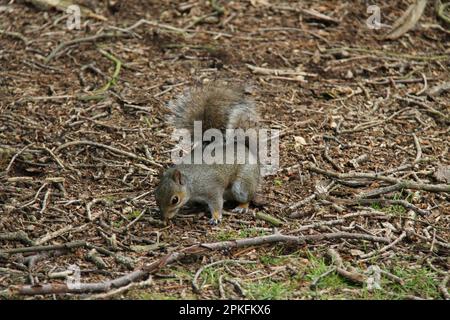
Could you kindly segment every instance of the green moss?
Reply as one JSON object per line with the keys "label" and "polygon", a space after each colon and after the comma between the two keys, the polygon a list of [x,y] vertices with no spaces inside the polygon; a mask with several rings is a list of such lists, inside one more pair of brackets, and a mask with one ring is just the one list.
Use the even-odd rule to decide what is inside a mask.
{"label": "green moss", "polygon": [[[309,260],[310,262],[306,270],[305,278],[310,281],[311,284],[314,281],[319,277],[328,271],[331,267],[327,264],[325,262],[324,258],[318,258],[312,255],[309,255]],[[320,279],[317,283],[317,289],[325,288],[332,289],[347,287],[348,283],[340,276],[333,272]]]}
{"label": "green moss", "polygon": [[151,128],[153,126],[152,119],[149,117],[143,117],[140,119],[142,119],[145,124],[146,124],[148,128]]}
{"label": "green moss", "polygon": [[247,238],[261,236],[266,235],[266,231],[258,229],[250,228],[244,228],[246,229],[241,229],[239,232],[239,238]]}
{"label": "green moss", "polygon": [[126,216],[128,217],[126,218],[133,219],[134,219],[138,217],[141,213],[142,212],[138,210],[134,210]]}
{"label": "green moss", "polygon": [[117,220],[112,222],[112,226],[115,228],[120,228],[124,225],[124,221],[122,220]]}
{"label": "green moss", "polygon": [[292,282],[278,282],[266,279],[251,283],[246,285],[247,297],[251,299],[266,300],[275,300],[288,299],[293,295],[294,289]]}
{"label": "green moss", "polygon": [[216,234],[215,238],[220,241],[226,241],[235,239],[239,236],[238,235],[237,231],[233,230],[221,230]]}
{"label": "green moss", "polygon": [[176,295],[167,294],[163,293],[147,292],[138,292],[140,293],[133,294],[133,299],[144,300],[177,300],[181,298]]}
{"label": "green moss", "polygon": [[273,266],[285,264],[288,260],[288,258],[286,257],[282,257],[270,255],[263,255],[259,257],[261,263],[265,265],[273,265]]}
{"label": "green moss", "polygon": [[283,181],[280,179],[274,179],[273,182],[275,186],[281,186],[283,185]]}

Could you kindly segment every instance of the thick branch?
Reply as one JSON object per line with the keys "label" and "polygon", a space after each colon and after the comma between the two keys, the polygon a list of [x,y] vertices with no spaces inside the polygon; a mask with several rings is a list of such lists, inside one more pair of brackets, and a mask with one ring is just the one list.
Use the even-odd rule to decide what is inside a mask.
{"label": "thick branch", "polygon": [[418,183],[411,180],[402,180],[395,178],[374,173],[339,173],[322,169],[310,164],[308,167],[308,169],[317,173],[331,177],[337,179],[368,179],[384,181],[393,184],[397,184],[404,189],[422,190],[432,192],[450,192],[450,185],[446,184],[432,184]]}
{"label": "thick branch", "polygon": [[388,238],[373,236],[365,234],[360,234],[344,232],[337,232],[335,233],[330,233],[302,236],[288,236],[277,233],[272,235],[229,241],[210,243],[206,243],[194,245],[177,252],[173,252],[150,264],[146,265],[140,269],[113,280],[97,283],[83,283],[76,286],[64,284],[46,284],[38,286],[30,286],[30,285],[14,287],[10,289],[10,293],[14,293],[22,295],[55,294],[71,293],[102,292],[108,291],[112,289],[127,285],[133,281],[137,281],[157,271],[166,266],[191,255],[206,255],[211,253],[211,251],[226,250],[250,246],[283,242],[295,244],[303,244],[309,242],[314,242],[323,240],[340,239],[347,239],[364,240],[385,243],[391,242]]}

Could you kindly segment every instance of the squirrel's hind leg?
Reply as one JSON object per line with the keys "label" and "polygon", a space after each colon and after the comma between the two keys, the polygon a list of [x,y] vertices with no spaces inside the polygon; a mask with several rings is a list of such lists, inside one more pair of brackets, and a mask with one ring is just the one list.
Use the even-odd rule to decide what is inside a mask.
{"label": "squirrel's hind leg", "polygon": [[234,182],[231,189],[231,192],[234,198],[240,204],[232,212],[243,213],[248,212],[249,208],[249,203],[253,197],[256,190],[256,186],[254,184],[247,181],[243,179],[239,179]]}
{"label": "squirrel's hind leg", "polygon": [[237,207],[232,210],[232,212],[239,213],[244,213],[248,212],[249,208],[249,202],[245,202],[247,203],[240,203]]}

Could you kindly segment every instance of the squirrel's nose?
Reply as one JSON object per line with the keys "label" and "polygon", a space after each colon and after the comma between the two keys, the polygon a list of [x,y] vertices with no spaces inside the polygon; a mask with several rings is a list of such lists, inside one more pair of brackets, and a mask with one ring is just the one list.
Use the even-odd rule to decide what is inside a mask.
{"label": "squirrel's nose", "polygon": [[175,216],[176,212],[177,211],[161,211],[161,217],[163,221],[167,222]]}

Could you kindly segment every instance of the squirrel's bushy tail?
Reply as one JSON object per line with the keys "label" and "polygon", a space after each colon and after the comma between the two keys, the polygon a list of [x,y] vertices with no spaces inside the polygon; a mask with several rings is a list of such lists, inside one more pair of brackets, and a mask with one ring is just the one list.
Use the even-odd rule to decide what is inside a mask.
{"label": "squirrel's bushy tail", "polygon": [[226,84],[217,81],[198,87],[190,88],[167,105],[171,111],[169,118],[169,122],[177,129],[188,129],[193,136],[194,126],[194,121],[202,121],[202,133],[209,129],[218,129],[225,133],[225,129],[242,129],[257,128],[259,119],[258,112],[254,102],[245,96],[244,89],[236,85]]}

